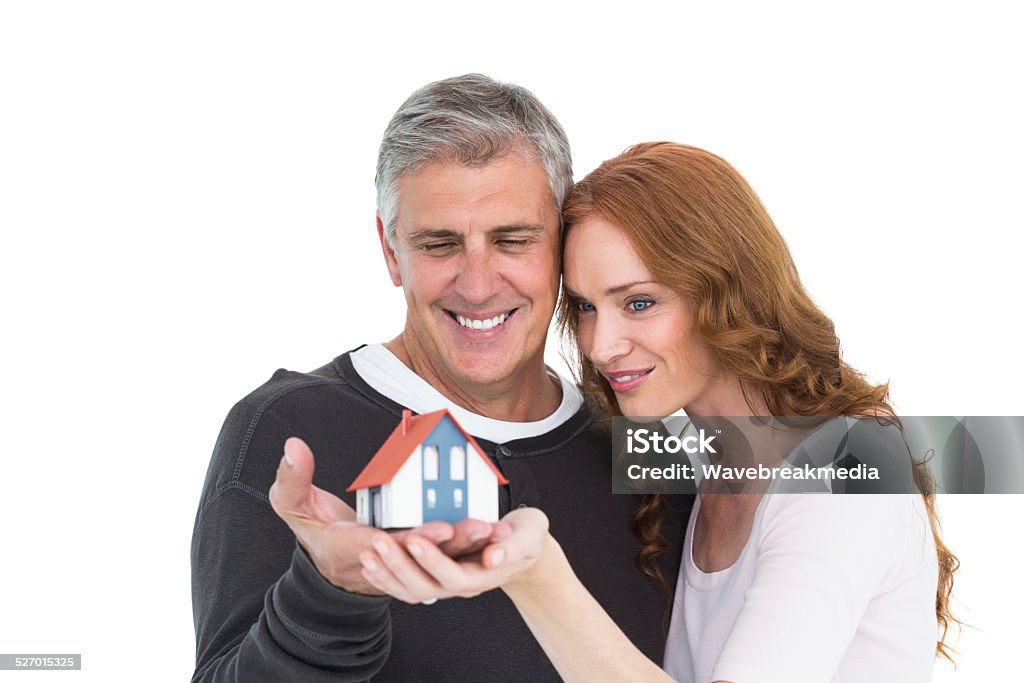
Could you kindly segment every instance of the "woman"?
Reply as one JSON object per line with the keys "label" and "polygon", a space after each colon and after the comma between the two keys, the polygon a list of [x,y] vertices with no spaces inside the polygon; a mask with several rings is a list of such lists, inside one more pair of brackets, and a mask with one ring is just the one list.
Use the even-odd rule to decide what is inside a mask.
{"label": "woman", "polygon": [[[564,678],[568,680],[649,680],[724,681],[929,680],[934,654],[949,656],[943,640],[951,621],[948,604],[956,560],[941,542],[927,471],[915,464],[914,476],[923,496],[767,495],[764,485],[745,495],[721,494],[706,481],[691,514],[662,671],[633,648],[575,578],[539,512],[523,510],[507,517],[516,539],[487,548],[475,576],[501,583]],[[565,207],[564,295],[559,314],[561,326],[578,345],[581,386],[602,399],[611,414],[663,417],[682,409],[698,425],[704,416],[844,416],[895,421],[886,385],[873,386],[841,359],[833,326],[804,292],[785,244],[752,189],[728,163],[704,150],[667,143],[639,144],[600,166],[575,187]],[[659,580],[654,558],[666,549],[659,533],[664,498],[649,495],[638,513],[644,571]],[[756,438],[759,456],[778,462],[816,436],[782,430],[722,436]],[[428,589],[444,595],[473,593],[462,584],[445,558],[416,545],[414,555],[436,584]],[[377,587],[397,595],[408,577],[384,571],[366,573]]]}

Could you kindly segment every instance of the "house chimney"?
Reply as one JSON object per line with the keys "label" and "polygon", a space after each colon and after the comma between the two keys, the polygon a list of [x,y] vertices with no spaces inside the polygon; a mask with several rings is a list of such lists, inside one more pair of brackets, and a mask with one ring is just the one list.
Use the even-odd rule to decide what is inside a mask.
{"label": "house chimney", "polygon": [[408,409],[404,409],[402,413],[402,434],[405,435],[408,433],[408,430],[411,426],[412,412]]}

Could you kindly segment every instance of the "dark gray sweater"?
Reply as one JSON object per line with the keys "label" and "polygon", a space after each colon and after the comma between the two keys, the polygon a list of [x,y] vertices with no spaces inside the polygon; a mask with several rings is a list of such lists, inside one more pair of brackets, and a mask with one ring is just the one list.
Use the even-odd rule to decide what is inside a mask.
{"label": "dark gray sweater", "polygon": [[[402,406],[376,392],[358,376],[347,354],[309,375],[279,369],[270,380],[233,407],[217,440],[201,498],[191,546],[193,605],[197,642],[195,681],[557,681],[559,677],[510,602],[499,590],[469,600],[453,599],[426,606],[349,593],[324,580],[269,505],[267,494],[288,436],[302,437],[316,454],[315,484],[354,504],[354,496],[344,491],[400,421]],[[654,661],[661,663],[670,598],[633,564],[641,545],[630,530],[639,497],[611,494],[610,448],[607,433],[586,406],[561,426],[541,436],[499,444],[477,439],[511,483],[501,491],[501,514],[523,504],[546,511],[552,530],[581,580],[633,642]],[[664,556],[663,568],[670,587],[674,587],[689,501],[671,513],[663,529],[673,547]]]}

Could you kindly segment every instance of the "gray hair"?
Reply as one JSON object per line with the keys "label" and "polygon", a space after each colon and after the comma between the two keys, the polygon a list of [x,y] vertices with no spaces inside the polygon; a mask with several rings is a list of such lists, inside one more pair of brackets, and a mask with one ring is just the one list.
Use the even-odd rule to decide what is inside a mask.
{"label": "gray hair", "polygon": [[480,74],[468,74],[428,84],[415,92],[402,104],[386,128],[380,148],[376,173],[377,207],[388,241],[392,243],[397,221],[397,180],[403,173],[411,173],[431,163],[441,161],[454,162],[468,166],[482,166],[509,153],[519,153],[530,159],[539,159],[545,168],[550,190],[559,212],[573,184],[570,148],[566,135],[557,120],[531,92],[517,85],[499,82]]}

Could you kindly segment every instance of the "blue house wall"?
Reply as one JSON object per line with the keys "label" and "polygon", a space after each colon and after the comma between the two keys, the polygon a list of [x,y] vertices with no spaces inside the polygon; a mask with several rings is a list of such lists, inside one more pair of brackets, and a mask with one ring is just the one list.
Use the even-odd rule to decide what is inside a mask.
{"label": "blue house wall", "polygon": [[[430,433],[422,442],[421,455],[426,466],[426,449],[429,445],[438,449],[438,478],[434,480],[423,479],[423,521],[442,521],[452,523],[467,518],[468,502],[468,462],[464,462],[462,481],[451,480],[451,451],[453,446],[461,447],[464,459],[469,457],[467,440],[463,433],[457,428],[449,416],[445,415]],[[462,505],[458,509],[455,504],[456,490],[461,490]],[[430,489],[434,490],[435,504],[432,508],[428,504]]]}

